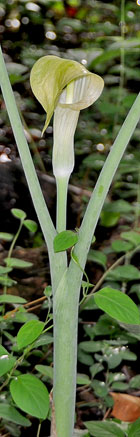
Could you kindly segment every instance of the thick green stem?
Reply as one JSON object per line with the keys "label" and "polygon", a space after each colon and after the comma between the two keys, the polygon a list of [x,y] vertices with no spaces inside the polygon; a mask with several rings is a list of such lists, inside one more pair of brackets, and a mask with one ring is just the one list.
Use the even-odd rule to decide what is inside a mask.
{"label": "thick green stem", "polygon": [[[76,289],[71,290],[68,281],[68,271],[67,269],[57,290],[54,299],[54,346],[54,384],[53,395],[55,407],[56,433],[56,437],[73,437],[75,407],[76,368],[77,356],[77,334],[78,312],[78,307],[79,297]],[[52,434],[51,437],[55,437]]]}
{"label": "thick green stem", "polygon": [[[57,437],[73,437],[73,431],[74,423],[76,380],[77,343],[77,322],[79,295],[82,277],[83,274],[78,266],[71,260],[69,268],[64,275],[54,298],[54,342],[55,346],[54,359],[54,397],[56,425],[56,433]],[[79,233],[79,238],[74,250],[75,254],[78,258],[80,265],[84,269],[88,253],[99,216],[111,183],[126,147],[140,118],[140,94],[139,94],[130,111],[116,139],[107,159],[103,169],[101,172],[86,211]]]}
{"label": "thick green stem", "polygon": [[46,243],[48,247],[50,261],[51,273],[54,291],[55,291],[64,272],[66,267],[66,253],[54,254],[53,245],[53,240],[56,234],[55,228],[54,227],[42,193],[38,179],[35,170],[29,148],[24,134],[22,125],[11,86],[3,58],[1,48],[0,51],[0,83],[3,95],[15,137],[21,160],[27,181],[34,205]]}
{"label": "thick green stem", "polygon": [[60,232],[66,230],[66,221],[67,203],[67,198],[68,182],[69,178],[67,176],[65,177],[60,177],[56,179],[57,189],[57,223],[56,228],[58,232]]}

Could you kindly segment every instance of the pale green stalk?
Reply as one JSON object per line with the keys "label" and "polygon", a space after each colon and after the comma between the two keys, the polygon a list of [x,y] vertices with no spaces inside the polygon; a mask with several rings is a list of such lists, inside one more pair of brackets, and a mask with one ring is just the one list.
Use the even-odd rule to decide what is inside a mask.
{"label": "pale green stalk", "polygon": [[[68,182],[74,166],[74,134],[76,127],[79,114],[79,111],[74,112],[74,117],[72,117],[71,124],[69,115],[71,112],[73,116],[73,111],[67,112],[67,109],[57,108],[55,112],[54,119],[54,134],[53,157],[53,169],[54,175],[56,179],[57,193],[57,204],[56,225],[57,233],[66,230],[67,203]],[[74,87],[74,80],[67,85],[65,104],[72,103],[73,99]],[[62,121],[62,116],[63,115],[63,124]],[[62,114],[65,112],[65,116]]]}
{"label": "pale green stalk", "polygon": [[10,120],[15,137],[18,149],[23,167],[29,188],[33,202],[40,224],[48,249],[50,261],[50,265],[54,290],[56,289],[66,266],[66,253],[54,254],[53,246],[53,242],[56,232],[43,196],[37,176],[35,170],[30,152],[24,133],[22,125],[9,79],[3,58],[1,48],[0,50],[0,84],[5,102]]}
{"label": "pale green stalk", "polygon": [[[81,285],[82,275],[81,269],[71,260],[70,266],[65,274],[55,295],[54,302],[54,342],[55,346],[54,365],[54,395],[57,437],[73,437],[75,404],[76,380],[77,344],[77,332],[78,310],[79,294]],[[75,247],[74,252],[77,257],[82,268],[84,269],[88,253],[99,217],[104,202],[113,178],[127,145],[135,129],[140,117],[140,93],[134,103],[117,137],[101,172],[89,203],[81,226],[79,232],[79,240]]]}
{"label": "pale green stalk", "polygon": [[66,220],[67,204],[67,200],[68,182],[69,178],[66,176],[67,177],[63,177],[57,178],[57,215],[56,224],[57,232],[60,232],[66,230]]}

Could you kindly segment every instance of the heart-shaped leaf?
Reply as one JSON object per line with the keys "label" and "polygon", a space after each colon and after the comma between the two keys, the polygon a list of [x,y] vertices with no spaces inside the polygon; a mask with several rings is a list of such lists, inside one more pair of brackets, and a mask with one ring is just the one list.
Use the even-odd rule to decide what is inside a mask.
{"label": "heart-shaped leaf", "polygon": [[94,300],[98,307],[117,320],[121,321],[122,323],[131,324],[140,324],[140,316],[138,308],[135,304],[130,298],[130,297],[119,291],[108,287],[106,287],[97,292],[94,296]]}
{"label": "heart-shaped leaf", "polygon": [[40,419],[46,419],[47,415],[48,415],[49,405],[49,395],[46,387],[43,383],[42,381],[41,381],[33,375],[28,374],[24,374],[17,377],[13,380],[12,381],[10,385],[10,391],[13,399],[17,406],[27,413],[31,415]]}
{"label": "heart-shaped leaf", "polygon": [[17,342],[19,349],[21,349],[27,346],[35,341],[40,335],[44,328],[44,323],[40,321],[36,320],[33,320],[29,321],[21,327],[17,335]]}

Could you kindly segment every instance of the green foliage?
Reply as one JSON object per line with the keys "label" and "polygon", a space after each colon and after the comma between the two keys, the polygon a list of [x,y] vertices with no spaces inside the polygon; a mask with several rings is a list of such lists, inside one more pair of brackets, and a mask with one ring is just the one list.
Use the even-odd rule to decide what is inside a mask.
{"label": "green foliage", "polygon": [[130,242],[128,242],[121,240],[118,239],[118,240],[112,242],[112,249],[116,252],[118,253],[122,252],[126,252],[125,253],[129,251],[133,248],[133,244]]}
{"label": "green foliage", "polygon": [[107,258],[105,254],[99,251],[91,249],[89,252],[88,257],[88,261],[92,261],[99,265],[101,265],[104,269],[106,268]]}
{"label": "green foliage", "polygon": [[99,307],[101,309],[111,316],[120,321],[124,323],[131,324],[140,324],[140,316],[138,308],[135,304],[129,297],[129,296],[123,294],[122,292],[115,290],[105,287],[107,288],[102,289],[94,295],[95,302]]}
{"label": "green foliage", "polygon": [[113,437],[111,436],[120,437],[125,437],[125,434],[118,425],[110,421],[110,422],[106,420],[102,422],[95,421],[91,421],[85,422],[84,423],[86,427],[89,431],[91,435],[91,436],[96,437],[98,434],[98,437],[103,437],[104,434],[104,437]]}
{"label": "green foliage", "polygon": [[107,275],[107,279],[109,280],[124,281],[128,282],[134,280],[139,280],[140,278],[140,273],[138,269],[134,266],[130,264],[128,265],[118,266]]}
{"label": "green foliage", "polygon": [[24,220],[26,218],[26,214],[23,210],[19,209],[13,208],[11,211],[14,217],[21,219],[19,220]]}
{"label": "green foliage", "polygon": [[16,360],[16,358],[11,355],[6,351],[5,353],[1,353],[0,351],[0,377],[6,374],[14,367]]}
{"label": "green foliage", "polygon": [[52,380],[53,378],[53,368],[49,366],[43,365],[36,365],[36,370],[40,373],[48,377],[48,378]]}
{"label": "green foliage", "polygon": [[130,231],[128,232],[123,232],[121,233],[121,237],[128,241],[130,241],[132,243],[136,246],[140,245],[140,234],[134,231]]}
{"label": "green foliage", "polygon": [[70,248],[76,244],[78,240],[78,235],[75,233],[71,231],[63,231],[56,235],[56,236],[54,240],[54,250],[55,252],[59,252],[64,251]]}
{"label": "green foliage", "polygon": [[140,435],[140,419],[136,420],[130,427],[128,433],[128,437],[139,437]]}
{"label": "green foliage", "polygon": [[0,239],[6,241],[11,241],[13,239],[13,235],[9,233],[5,232],[0,232]]}
{"label": "green foliage", "polygon": [[9,258],[5,258],[5,262],[8,267],[15,268],[28,268],[32,266],[33,264],[30,262],[29,262],[19,259],[11,257]]}
{"label": "green foliage", "polygon": [[120,217],[120,213],[115,212],[111,212],[103,211],[101,214],[101,225],[107,227],[115,226],[118,222]]}
{"label": "green foliage", "polygon": [[19,297],[21,296],[7,295],[0,295],[0,303],[6,303],[19,304],[23,304],[27,302],[26,299]]}
{"label": "green foliage", "polygon": [[10,391],[13,399],[17,406],[23,411],[27,413],[40,419],[44,419],[47,417],[49,408],[49,397],[47,389],[43,383],[33,375],[27,374],[23,374],[21,375],[16,377],[16,378],[15,380],[14,378],[10,384]]}
{"label": "green foliage", "polygon": [[35,341],[40,335],[44,328],[44,323],[40,321],[36,320],[32,320],[24,324],[20,329],[17,336],[17,342],[19,349],[25,348],[27,346]]}
{"label": "green foliage", "polygon": [[30,232],[35,233],[36,232],[38,227],[36,222],[32,220],[27,219],[23,221],[25,222],[23,223],[24,225]]}
{"label": "green foliage", "polygon": [[31,424],[30,420],[23,416],[16,408],[9,404],[0,403],[0,417],[4,419],[9,422],[9,421],[25,427],[29,427]]}

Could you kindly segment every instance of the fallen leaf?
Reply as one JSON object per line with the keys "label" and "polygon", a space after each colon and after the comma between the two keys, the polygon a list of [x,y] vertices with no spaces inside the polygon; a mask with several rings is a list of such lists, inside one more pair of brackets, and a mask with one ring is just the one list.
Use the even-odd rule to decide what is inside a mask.
{"label": "fallen leaf", "polygon": [[126,394],[118,393],[111,392],[110,394],[112,397],[114,401],[114,404],[113,409],[110,415],[120,420],[128,422],[133,422],[137,420],[140,416],[140,398]]}

